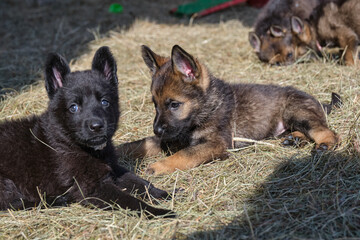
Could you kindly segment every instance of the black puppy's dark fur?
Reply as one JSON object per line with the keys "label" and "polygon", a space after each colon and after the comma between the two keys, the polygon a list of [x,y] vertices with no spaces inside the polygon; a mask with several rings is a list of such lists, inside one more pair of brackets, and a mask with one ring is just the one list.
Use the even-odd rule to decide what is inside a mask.
{"label": "black puppy's dark fur", "polygon": [[46,65],[46,89],[50,99],[47,111],[41,115],[25,119],[4,122],[0,126],[0,211],[8,208],[21,209],[35,206],[40,203],[40,195],[44,196],[48,203],[63,204],[78,202],[86,205],[90,204],[103,208],[115,203],[122,207],[137,211],[144,210],[152,215],[162,215],[173,216],[172,211],[154,208],[128,194],[136,189],[138,193],[146,196],[147,192],[155,198],[167,198],[167,192],[156,188],[150,183],[140,178],[117,164],[117,159],[111,139],[117,129],[118,119],[120,115],[118,101],[118,82],[116,74],[116,63],[108,47],[102,47],[95,54],[92,65],[92,70],[71,72],[64,58],[56,54],[49,55]]}

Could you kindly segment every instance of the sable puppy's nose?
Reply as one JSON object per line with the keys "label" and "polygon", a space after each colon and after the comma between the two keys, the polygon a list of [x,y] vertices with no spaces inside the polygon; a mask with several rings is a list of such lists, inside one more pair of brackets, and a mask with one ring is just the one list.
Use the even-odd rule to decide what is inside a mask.
{"label": "sable puppy's nose", "polygon": [[104,125],[102,121],[100,120],[91,120],[89,124],[89,127],[90,131],[94,132],[98,132],[102,130],[104,127]]}
{"label": "sable puppy's nose", "polygon": [[159,126],[160,127],[155,127],[154,130],[155,135],[159,136],[163,135],[163,134],[165,131],[163,127]]}

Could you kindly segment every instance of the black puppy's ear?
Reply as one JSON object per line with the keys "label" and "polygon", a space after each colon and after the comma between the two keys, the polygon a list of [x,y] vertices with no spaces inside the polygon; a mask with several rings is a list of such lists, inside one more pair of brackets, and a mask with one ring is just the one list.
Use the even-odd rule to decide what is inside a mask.
{"label": "black puppy's ear", "polygon": [[259,53],[260,51],[261,42],[259,37],[257,36],[255,32],[249,32],[248,39],[250,43],[250,44],[253,48],[255,51],[255,52]]}
{"label": "black puppy's ear", "polygon": [[108,46],[103,46],[98,49],[95,54],[92,63],[92,70],[96,70],[103,74],[110,83],[116,85],[118,84],[117,71],[117,67],[116,62]]}
{"label": "black puppy's ear", "polygon": [[142,57],[146,65],[147,65],[153,75],[164,63],[166,63],[168,59],[168,58],[160,56],[155,53],[148,47],[144,45],[142,45],[141,48]]}
{"label": "black puppy's ear", "polygon": [[50,99],[52,98],[56,91],[64,85],[65,77],[70,71],[69,65],[63,57],[55,53],[50,53],[48,56],[45,66],[45,85],[48,95]]}
{"label": "black puppy's ear", "polygon": [[185,82],[193,82],[200,77],[200,68],[197,63],[195,59],[188,53],[179,46],[175,45],[172,49],[171,59],[172,63],[173,70],[175,73],[179,73],[183,75],[185,77],[183,78]]}

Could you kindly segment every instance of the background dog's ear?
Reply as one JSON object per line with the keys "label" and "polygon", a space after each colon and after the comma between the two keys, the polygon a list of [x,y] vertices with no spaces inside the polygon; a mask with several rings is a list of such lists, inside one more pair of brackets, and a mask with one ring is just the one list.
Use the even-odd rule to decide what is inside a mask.
{"label": "background dog's ear", "polygon": [[283,30],[282,27],[275,25],[274,25],[270,27],[270,31],[272,36],[275,37],[284,37],[285,35]]}
{"label": "background dog's ear", "polygon": [[298,38],[301,41],[306,44],[311,44],[311,42],[315,40],[317,39],[315,39],[313,40],[312,37],[309,23],[306,21],[304,21],[298,17],[294,16],[292,16],[291,19],[291,26],[292,32],[296,34]]}
{"label": "background dog's ear", "polygon": [[64,83],[65,77],[70,71],[69,65],[63,57],[55,53],[50,53],[48,56],[45,66],[45,85],[49,98],[51,99],[57,90],[57,89],[62,87]]}
{"label": "background dog's ear", "polygon": [[98,49],[95,54],[92,63],[92,70],[96,70],[103,74],[106,78],[111,84],[116,85],[118,84],[117,72],[117,68],[115,59],[114,59],[109,47],[105,46],[103,46]]}
{"label": "background dog's ear", "polygon": [[160,56],[156,54],[148,47],[144,45],[142,45],[141,48],[142,57],[146,65],[147,65],[153,75],[168,59],[168,58]]}
{"label": "background dog's ear", "polygon": [[302,20],[299,17],[293,16],[291,18],[291,27],[293,32],[297,34],[299,34],[303,33],[304,29],[304,24]]}
{"label": "background dog's ear", "polygon": [[196,79],[200,77],[200,68],[199,68],[197,63],[194,58],[179,46],[175,45],[172,49],[171,59],[172,63],[173,71],[176,72],[181,73],[184,77],[184,81],[188,82],[192,82],[196,80]]}
{"label": "background dog's ear", "polygon": [[255,52],[259,53],[260,51],[261,42],[259,38],[256,34],[255,32],[249,32],[248,38],[251,46],[252,46],[255,51]]}

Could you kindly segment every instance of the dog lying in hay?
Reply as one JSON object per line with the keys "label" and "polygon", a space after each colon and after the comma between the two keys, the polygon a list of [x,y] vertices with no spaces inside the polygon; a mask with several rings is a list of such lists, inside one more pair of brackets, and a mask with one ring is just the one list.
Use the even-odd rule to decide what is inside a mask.
{"label": "dog lying in hay", "polygon": [[100,47],[93,58],[91,70],[71,72],[66,60],[57,54],[50,54],[46,63],[46,89],[50,100],[47,109],[43,114],[25,119],[3,122],[0,126],[0,209],[24,209],[36,206],[43,200],[52,205],[64,205],[77,202],[87,205],[105,208],[112,204],[140,212],[142,209],[148,217],[164,215],[166,217],[173,217],[174,213],[169,210],[155,208],[129,194],[134,190],[142,197],[150,195],[156,198],[166,198],[168,193],[155,187],[147,181],[140,178],[117,164],[118,159],[112,143],[112,137],[117,129],[120,112],[119,106],[117,70],[116,63],[108,47]]}
{"label": "dog lying in hay", "polygon": [[356,0],[335,0],[331,1],[326,1],[314,10],[309,19],[303,20],[295,15],[291,19],[292,30],[299,40],[297,48],[305,47],[310,48],[318,52],[322,52],[322,47],[330,44],[334,47],[341,47],[344,51],[344,60],[346,65],[353,65],[358,62],[358,53],[357,49],[360,42],[359,38],[360,36],[360,1]]}
{"label": "dog lying in hay", "polygon": [[213,76],[203,64],[176,44],[172,49],[171,57],[159,56],[146,46],[142,46],[142,56],[152,75],[151,91],[156,113],[153,125],[155,136],[119,146],[118,151],[133,157],[141,157],[155,155],[162,151],[167,152],[170,156],[149,166],[147,172],[157,175],[167,174],[179,169],[183,170],[192,168],[216,158],[224,159],[228,156],[227,149],[244,147],[250,143],[232,140],[236,137],[258,140],[281,135],[286,131],[292,132],[283,142],[287,145],[296,144],[298,139],[315,141],[315,151],[322,151],[334,148],[338,142],[336,134],[328,128],[324,108],[329,112],[332,106],[340,103],[340,96],[332,93],[332,100],[330,104],[322,105],[315,98],[308,94],[291,87],[282,87],[274,85],[246,84],[229,84]]}
{"label": "dog lying in hay", "polygon": [[301,48],[297,48],[298,43],[298,38],[294,37],[292,32],[290,19],[293,15],[297,16],[301,19],[307,19],[310,15],[315,7],[323,0],[270,0],[260,12],[257,18],[253,32],[249,32],[249,41],[259,59],[264,62],[274,65],[287,65],[293,63],[298,56],[304,55],[307,51],[307,49]]}

